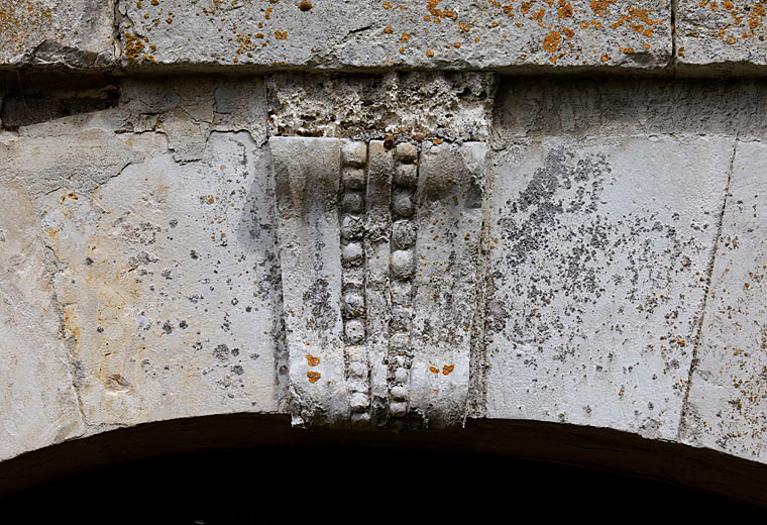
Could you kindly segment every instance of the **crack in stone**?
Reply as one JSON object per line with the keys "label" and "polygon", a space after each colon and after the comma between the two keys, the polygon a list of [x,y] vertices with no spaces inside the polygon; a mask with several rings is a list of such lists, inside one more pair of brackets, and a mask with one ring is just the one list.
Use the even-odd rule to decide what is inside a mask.
{"label": "crack in stone", "polygon": [[690,393],[695,372],[699,363],[699,350],[702,340],[702,334],[705,323],[707,304],[711,291],[712,281],[718,248],[723,228],[724,218],[727,208],[728,199],[730,191],[739,138],[737,135],[734,140],[728,168],[724,194],[721,209],[717,221],[717,225],[712,247],[707,266],[705,290],[695,331],[695,336],[687,379],[677,431],[676,440],[680,442],[686,429],[686,419],[688,415]]}

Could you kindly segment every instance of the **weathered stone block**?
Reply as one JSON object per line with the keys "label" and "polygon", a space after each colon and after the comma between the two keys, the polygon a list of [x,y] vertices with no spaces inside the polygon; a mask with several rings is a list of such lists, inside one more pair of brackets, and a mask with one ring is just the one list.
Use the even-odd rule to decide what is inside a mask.
{"label": "weathered stone block", "polygon": [[[238,81],[171,85],[153,84],[125,89],[122,105],[114,110],[76,116],[20,128],[17,135],[6,135],[0,144],[0,178],[15,182],[40,216],[39,237],[43,239],[50,260],[48,274],[57,303],[55,331],[39,347],[65,345],[75,387],[81,401],[86,431],[170,418],[240,411],[276,412],[282,405],[284,382],[281,367],[280,277],[273,222],[274,198],[269,176],[268,155],[250,133],[226,126],[234,117],[214,102],[217,89],[237,90]],[[246,85],[251,106],[261,106],[261,115],[253,118],[264,134],[265,114],[263,92]],[[228,101],[239,108],[234,96]]]}
{"label": "weathered stone block", "polygon": [[[736,0],[721,2],[714,0],[680,0],[677,5],[675,43],[677,60],[680,65],[723,65],[731,69],[748,71],[754,68],[767,66],[767,26],[766,22],[767,6],[763,0]],[[714,73],[719,69],[709,67],[709,72]]]}
{"label": "weathered stone block", "polygon": [[488,211],[490,232],[487,241],[491,256],[488,273],[487,352],[487,416],[555,421],[633,431],[649,437],[671,439],[676,437],[704,292],[708,266],[734,139],[718,136],[686,136],[675,138],[667,135],[578,138],[566,135],[523,140],[492,156],[493,187]]}
{"label": "weathered stone block", "polygon": [[[78,380],[75,369],[71,367],[67,348],[59,338],[60,314],[50,282],[51,263],[45,248],[37,211],[23,184],[13,180],[13,173],[6,170],[6,163],[0,162],[0,188],[5,204],[0,207],[0,325],[2,332],[0,339],[0,435],[0,460],[83,434],[84,425],[78,406],[75,384]],[[0,138],[0,160],[6,151]]]}
{"label": "weathered stone block", "polygon": [[251,0],[232,0],[208,2],[190,2],[183,0],[142,1],[120,0],[120,31],[125,65],[166,64],[209,66],[297,67],[322,69],[402,67],[486,69],[501,69],[536,66],[597,66],[641,68],[664,67],[671,52],[670,2],[666,0],[572,2],[565,0],[544,3],[465,0],[441,0],[388,2],[313,0],[270,2]]}
{"label": "weathered stone block", "polygon": [[0,5],[0,67],[27,65],[54,66],[58,65],[85,69],[102,68],[114,62],[115,47],[113,38],[114,0],[4,0]]}
{"label": "weathered stone block", "polygon": [[767,144],[759,141],[738,142],[733,162],[730,186],[715,258],[697,355],[692,374],[688,402],[682,429],[682,439],[689,444],[708,447],[746,458],[764,462],[767,458],[767,450],[764,445],[767,434],[767,348],[767,294],[767,243],[767,214],[765,210],[767,195],[767,179],[764,174],[767,163]]}
{"label": "weathered stone block", "polygon": [[417,142],[430,138],[452,141],[485,141],[489,134],[495,87],[495,76],[489,73],[428,72],[401,72],[382,75],[349,75],[345,74],[309,75],[278,73],[270,75],[267,81],[270,106],[269,128],[272,135],[284,135],[348,137],[358,140],[387,139],[390,144],[400,138]]}

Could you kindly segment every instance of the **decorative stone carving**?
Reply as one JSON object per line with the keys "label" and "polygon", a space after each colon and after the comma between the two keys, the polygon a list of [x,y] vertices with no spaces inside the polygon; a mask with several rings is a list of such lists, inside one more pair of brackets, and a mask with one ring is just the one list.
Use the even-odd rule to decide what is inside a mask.
{"label": "decorative stone carving", "polygon": [[313,138],[277,137],[270,140],[275,179],[293,420],[299,426],[316,424],[395,427],[448,426],[464,422],[468,394],[471,333],[477,306],[479,239],[481,226],[482,180],[485,149],[484,144],[442,145],[402,143],[391,149],[382,141],[361,142]]}

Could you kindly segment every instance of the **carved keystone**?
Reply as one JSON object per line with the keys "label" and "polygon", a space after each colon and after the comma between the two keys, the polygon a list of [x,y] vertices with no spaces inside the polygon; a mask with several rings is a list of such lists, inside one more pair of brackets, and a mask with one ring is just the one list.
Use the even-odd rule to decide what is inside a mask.
{"label": "carved keystone", "polygon": [[293,422],[300,427],[313,424],[406,427],[461,425],[465,418],[469,383],[470,339],[477,306],[478,265],[485,145],[480,143],[457,145],[403,144],[388,150],[382,141],[360,142],[318,138],[277,137],[270,140],[276,189]]}

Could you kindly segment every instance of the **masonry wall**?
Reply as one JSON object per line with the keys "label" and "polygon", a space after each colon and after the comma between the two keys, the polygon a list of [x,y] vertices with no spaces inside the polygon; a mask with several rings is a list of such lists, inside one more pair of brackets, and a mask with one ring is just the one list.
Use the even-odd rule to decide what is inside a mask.
{"label": "masonry wall", "polygon": [[[0,315],[4,334],[0,350],[0,459],[107,430],[182,417],[248,412],[292,414],[296,425],[461,426],[467,418],[540,421],[621,430],[646,438],[702,447],[764,464],[767,399],[764,317],[766,114],[764,2],[482,1],[369,2],[217,0],[194,2],[163,0],[121,2],[0,0],[0,181]],[[361,220],[359,255],[350,224]],[[418,181],[400,173],[418,165]],[[349,148],[364,148],[358,161]]]}

